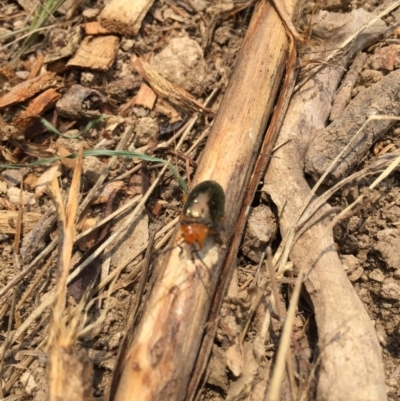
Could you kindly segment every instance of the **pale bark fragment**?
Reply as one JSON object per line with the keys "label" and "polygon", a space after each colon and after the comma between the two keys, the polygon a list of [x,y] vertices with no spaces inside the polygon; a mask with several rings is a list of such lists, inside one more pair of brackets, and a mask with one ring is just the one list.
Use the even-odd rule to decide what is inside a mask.
{"label": "pale bark fragment", "polygon": [[116,36],[110,35],[108,36],[101,36],[95,37],[89,36],[84,38],[76,53],[67,64],[68,67],[72,67],[87,68],[95,70],[106,71],[111,68],[117,54],[120,42],[120,39]]}
{"label": "pale bark fragment", "polygon": [[157,96],[155,92],[148,86],[146,84],[142,84],[136,96],[135,103],[135,105],[137,105],[145,107],[151,110],[153,109]]}
{"label": "pale bark fragment", "polygon": [[112,33],[101,25],[100,22],[96,21],[91,21],[93,22],[89,22],[82,24],[83,27],[86,35],[95,35],[108,34]]}
{"label": "pale bark fragment", "polygon": [[137,0],[133,1],[129,0],[113,0],[105,7],[99,17],[101,25],[111,32],[120,34],[124,36],[133,36],[137,34],[141,26],[142,21],[153,3],[153,0]]}

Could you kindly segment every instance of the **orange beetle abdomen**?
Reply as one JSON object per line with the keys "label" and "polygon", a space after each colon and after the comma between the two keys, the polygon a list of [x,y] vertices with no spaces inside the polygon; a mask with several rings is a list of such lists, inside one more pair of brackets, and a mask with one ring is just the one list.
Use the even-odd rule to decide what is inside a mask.
{"label": "orange beetle abdomen", "polygon": [[205,224],[199,223],[192,223],[185,224],[185,222],[182,222],[181,227],[181,232],[184,240],[187,244],[192,245],[196,242],[199,246],[199,249],[202,249],[203,243],[206,238],[211,232],[209,228]]}

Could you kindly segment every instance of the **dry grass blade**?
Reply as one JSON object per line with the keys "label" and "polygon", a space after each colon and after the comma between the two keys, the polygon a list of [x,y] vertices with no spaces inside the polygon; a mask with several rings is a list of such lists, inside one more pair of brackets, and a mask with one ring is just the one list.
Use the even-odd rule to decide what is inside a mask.
{"label": "dry grass blade", "polygon": [[297,278],[290,302],[288,312],[285,321],[281,337],[275,366],[273,372],[271,381],[269,385],[267,400],[270,401],[278,401],[280,396],[280,390],[285,368],[285,362],[291,343],[291,337],[299,299],[303,280],[303,275],[299,274]]}
{"label": "dry grass blade", "polygon": [[[0,297],[7,293],[7,291],[23,279],[28,273],[32,271],[37,264],[51,252],[56,247],[58,239],[56,237],[27,267],[4,287],[0,291]],[[108,165],[104,169],[96,182],[89,191],[84,199],[80,202],[77,215],[79,217],[90,203],[97,192],[106,179],[109,173],[118,160],[117,155],[110,158]],[[116,148],[116,150],[124,149],[131,138],[133,131],[133,125],[128,124]]]}
{"label": "dry grass blade", "polygon": [[[284,237],[274,257],[274,262],[277,266],[277,270],[280,271],[286,262],[291,249],[295,241],[295,230],[299,227],[306,221],[304,214],[309,206],[311,201],[329,173],[335,166],[342,157],[342,155],[348,151],[352,144],[359,136],[363,132],[369,121],[382,118],[379,116],[369,116],[368,118],[352,139],[335,158],[327,169],[310,191],[299,212],[297,218],[293,221],[292,225]],[[306,216],[310,216],[308,212]]]}
{"label": "dry grass blade", "polygon": [[29,30],[30,32],[28,36],[25,40],[22,46],[14,56],[12,62],[16,63],[26,50],[34,44],[38,37],[38,30],[42,28],[46,23],[48,19],[52,17],[53,13],[55,13],[65,0],[47,0],[43,2],[38,1],[36,4],[36,8],[33,10],[34,16],[30,24]]}
{"label": "dry grass blade", "polygon": [[59,224],[58,276],[52,313],[51,324],[49,332],[49,346],[50,350],[49,361],[49,399],[55,401],[63,399],[86,400],[91,399],[91,389],[90,366],[88,360],[83,355],[79,356],[73,354],[73,347],[78,335],[74,323],[68,328],[65,322],[67,282],[75,233],[75,219],[78,207],[80,179],[82,171],[82,147],[77,159],[66,208],[64,209],[61,193],[55,178],[49,186],[49,192],[56,207]]}
{"label": "dry grass blade", "polygon": [[20,246],[20,242],[21,238],[22,229],[23,209],[24,211],[23,204],[23,181],[21,180],[20,188],[20,192],[19,207],[17,220],[16,227],[16,232],[14,242],[14,251],[16,255],[18,255]]}
{"label": "dry grass blade", "polygon": [[165,172],[168,166],[164,166],[161,171],[157,178],[156,178],[147,192],[141,199],[137,206],[121,226],[110,235],[105,242],[98,247],[95,252],[76,268],[69,278],[69,282],[79,274],[87,266],[105,250],[107,246],[120,237],[131,226],[133,222],[139,215],[142,211],[145,203],[148,199],[155,188],[158,184],[161,178]]}
{"label": "dry grass blade", "polygon": [[[318,210],[315,206],[315,200],[313,203],[314,207],[309,208],[311,200],[315,195],[329,173],[335,167],[338,162],[351,146],[354,141],[358,139],[358,138],[366,128],[369,122],[375,120],[382,120],[387,119],[400,121],[400,117],[390,116],[368,116],[366,121],[350,141],[335,158],[327,169],[317,182],[313,187],[304,203],[303,208],[301,209],[299,218],[296,224],[296,229],[298,229],[309,219],[311,214],[314,214]],[[338,189],[352,177],[348,177],[348,178],[337,184],[332,189],[327,191],[327,193],[322,196],[325,201]],[[386,176],[382,176],[381,180],[385,178],[396,166],[394,160],[391,170],[385,169],[388,171]],[[355,173],[356,177],[360,175],[360,173]],[[345,211],[351,210],[350,206]],[[379,180],[374,186],[378,184]],[[368,172],[371,169],[367,169]]]}

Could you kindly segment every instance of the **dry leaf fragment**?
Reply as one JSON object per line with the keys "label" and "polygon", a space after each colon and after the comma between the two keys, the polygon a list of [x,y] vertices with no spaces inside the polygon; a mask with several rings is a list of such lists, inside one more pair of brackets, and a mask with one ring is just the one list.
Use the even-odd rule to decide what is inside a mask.
{"label": "dry leaf fragment", "polygon": [[103,95],[99,92],[93,89],[84,87],[77,84],[71,87],[57,103],[56,106],[57,113],[62,116],[70,119],[91,118],[98,116],[101,114],[99,109],[105,102]]}
{"label": "dry leaf fragment", "polygon": [[150,85],[155,92],[160,96],[166,99],[175,105],[195,112],[209,113],[213,114],[212,110],[204,107],[189,93],[175,84],[168,81],[159,74],[145,61],[141,58],[136,56],[132,56],[131,63],[136,70]]}
{"label": "dry leaf fragment", "polygon": [[1,97],[0,98],[0,108],[7,107],[24,101],[28,99],[36,94],[45,90],[49,88],[57,85],[57,79],[55,78],[55,74],[51,72],[47,72],[47,73],[21,83],[12,88],[11,91]]}
{"label": "dry leaf fragment", "polygon": [[4,170],[2,175],[3,177],[4,182],[6,183],[8,187],[15,186],[19,186],[21,182],[23,179],[25,172],[26,174],[26,169],[6,169],[8,170]]}
{"label": "dry leaf fragment", "polygon": [[[78,248],[82,251],[84,252],[88,250],[94,246],[99,235],[99,229],[96,229],[78,241]],[[85,218],[81,225],[81,231],[85,231],[95,226],[99,221],[99,217],[97,216],[98,217]]]}

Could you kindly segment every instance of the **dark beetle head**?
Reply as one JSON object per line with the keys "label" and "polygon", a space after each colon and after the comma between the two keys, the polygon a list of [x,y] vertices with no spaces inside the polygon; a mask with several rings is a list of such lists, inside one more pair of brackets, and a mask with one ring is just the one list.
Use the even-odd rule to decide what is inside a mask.
{"label": "dark beetle head", "polygon": [[191,191],[183,208],[183,215],[189,220],[204,224],[212,229],[217,230],[221,221],[225,213],[225,195],[221,186],[215,181],[208,180],[199,184]]}

